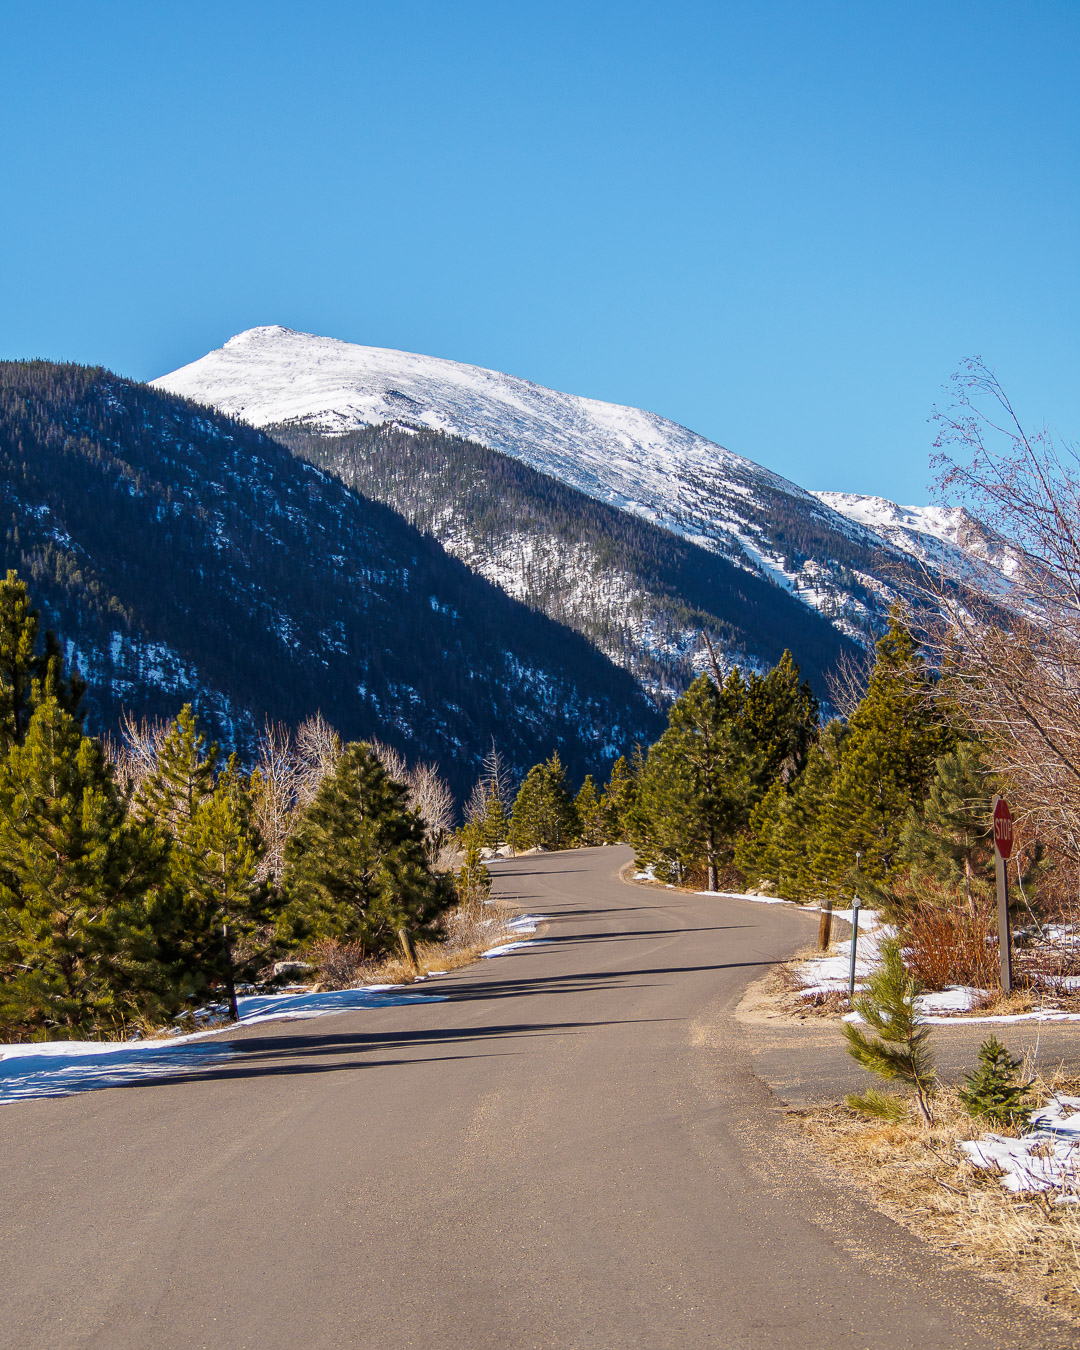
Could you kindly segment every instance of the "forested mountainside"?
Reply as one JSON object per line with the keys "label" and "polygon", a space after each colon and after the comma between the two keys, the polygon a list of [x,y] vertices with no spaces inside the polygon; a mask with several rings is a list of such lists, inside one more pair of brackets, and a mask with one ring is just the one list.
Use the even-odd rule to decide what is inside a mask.
{"label": "forested mountainside", "polygon": [[789,647],[805,674],[823,695],[824,677],[850,642],[830,622],[779,586],[686,539],[626,511],[601,502],[513,458],[468,440],[423,428],[389,423],[332,436],[318,435],[293,426],[269,427],[268,431],[311,462],[399,512],[509,594],[580,632],[620,665],[633,672],[647,690],[668,697],[682,692],[702,668],[701,631],[705,631],[728,660],[772,666]]}
{"label": "forested mountainside", "polygon": [[219,348],[153,383],[263,427],[286,424],[316,433],[339,434],[393,421],[449,433],[497,450],[596,499],[661,526],[726,557],[741,568],[770,579],[864,645],[883,629],[889,605],[922,565],[900,542],[834,509],[828,501],[672,421],[649,412],[559,392],[510,375],[440,358],[354,344],[268,325],[240,333]]}
{"label": "forested mountainside", "polygon": [[265,434],[187,401],[95,368],[30,361],[0,364],[0,492],[5,522],[0,566],[17,568],[91,687],[93,723],[106,729],[124,706],[151,715],[172,713],[191,699],[226,743],[243,746],[267,716],[293,722],[319,710],[348,738],[379,736],[413,758],[437,759],[456,790],[465,790],[492,738],[520,770],[558,749],[575,774],[603,769],[606,760],[656,733],[657,714],[633,680],[581,637],[504,594],[386,506],[371,501],[298,458]]}

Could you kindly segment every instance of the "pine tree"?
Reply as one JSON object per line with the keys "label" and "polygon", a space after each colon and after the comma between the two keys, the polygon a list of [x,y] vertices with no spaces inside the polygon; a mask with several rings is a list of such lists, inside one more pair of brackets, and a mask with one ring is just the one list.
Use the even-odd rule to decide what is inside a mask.
{"label": "pine tree", "polygon": [[75,719],[79,721],[79,707],[86,684],[76,675],[65,679],[62,653],[59,642],[51,632],[44,634],[44,652],[39,652],[40,614],[31,604],[28,589],[14,570],[9,570],[0,585],[0,752],[23,742],[34,708],[45,699],[51,698]]}
{"label": "pine tree", "polygon": [[934,1091],[935,1079],[932,1057],[927,1044],[931,1029],[918,1015],[915,1002],[923,988],[905,969],[900,944],[894,939],[881,943],[881,966],[868,980],[866,994],[853,1000],[853,1008],[875,1034],[869,1034],[856,1024],[846,1023],[844,1027],[849,1053],[864,1067],[884,1078],[904,1080],[914,1088],[920,1112],[927,1123],[931,1122],[929,1103]]}
{"label": "pine tree", "polygon": [[46,699],[32,713],[22,745],[14,744],[0,772],[0,1023],[28,1030],[62,1028],[70,1035],[88,1035],[141,1009],[158,975],[148,925],[151,893],[161,881],[162,852],[150,832],[127,821],[124,804],[100,745],[82,735],[78,722],[53,699]]}
{"label": "pine tree", "polygon": [[777,778],[790,783],[802,770],[818,733],[819,707],[808,683],[800,683],[800,672],[789,651],[785,650],[779,662],[765,675],[751,674],[738,712],[749,744],[759,755],[754,777],[757,796],[763,795]]}
{"label": "pine tree", "polygon": [[586,775],[574,803],[578,826],[578,843],[584,847],[591,847],[604,843],[605,837],[603,813],[592,775]]}
{"label": "pine tree", "polygon": [[884,880],[897,862],[901,828],[909,806],[922,798],[933,776],[935,761],[950,748],[952,737],[930,698],[931,686],[914,642],[895,611],[888,634],[877,642],[877,657],[866,694],[851,718],[843,753],[827,802],[823,804],[813,868],[827,880],[834,894],[850,882],[857,854],[862,854],[861,869],[871,883]]}
{"label": "pine tree", "polygon": [[302,940],[327,939],[363,943],[369,954],[389,951],[401,933],[422,935],[454,897],[451,879],[431,870],[425,849],[422,821],[408,810],[407,789],[391,780],[377,758],[363,742],[347,745],[332,774],[323,780],[312,802],[302,813],[285,849],[284,887],[291,904],[286,918],[294,936]]}
{"label": "pine tree", "polygon": [[601,807],[606,841],[610,843],[622,842],[629,838],[630,820],[637,793],[638,781],[637,775],[625,756],[619,756],[612,766],[610,777],[601,797]]}
{"label": "pine tree", "polygon": [[971,902],[974,885],[981,881],[989,884],[993,877],[993,847],[990,820],[991,779],[981,746],[972,741],[962,741],[951,751],[936,760],[934,778],[922,806],[910,808],[899,840],[898,861],[911,867],[914,875],[927,874],[944,883],[962,882],[966,899]]}
{"label": "pine tree", "polygon": [[496,849],[506,842],[509,834],[510,822],[502,797],[497,792],[490,792],[487,798],[483,815],[480,822],[483,844],[492,849]]}
{"label": "pine tree", "polygon": [[1002,1043],[992,1034],[982,1045],[978,1053],[978,1067],[965,1078],[965,1085],[959,1089],[959,1096],[970,1115],[983,1118],[997,1126],[1009,1126],[1023,1116],[1029,1087],[1018,1079],[1017,1072],[1022,1060],[1013,1057]]}
{"label": "pine tree", "polygon": [[557,751],[546,761],[530,769],[515,800],[511,821],[510,838],[513,848],[519,852],[534,848],[558,850],[569,846],[577,831],[576,813],[567,789],[565,770]]}
{"label": "pine tree", "polygon": [[231,1019],[238,1020],[235,949],[238,942],[254,932],[265,912],[266,892],[259,879],[259,866],[265,847],[257,829],[250,787],[233,758],[210,792],[198,799],[192,819],[184,824],[174,842],[172,878],[181,887],[192,936],[204,952],[203,973],[224,983]]}
{"label": "pine tree", "polygon": [[200,731],[191,704],[186,704],[170,727],[159,750],[154,772],[142,782],[135,799],[134,808],[139,818],[154,824],[163,832],[181,841],[194,820],[200,805],[213,794],[219,751],[216,744],[207,745],[205,735]]}
{"label": "pine tree", "polygon": [[471,822],[465,825],[459,833],[459,842],[465,855],[456,879],[458,900],[462,905],[473,906],[482,904],[490,894],[491,884],[491,875],[482,858],[483,837],[479,824]]}
{"label": "pine tree", "polygon": [[720,690],[708,676],[702,674],[670,709],[668,728],[648,752],[634,813],[634,839],[640,862],[684,871],[689,858],[705,864],[708,890],[717,890],[719,862],[731,854],[736,833],[746,824],[751,804],[754,780],[760,769],[760,755],[749,744],[739,716],[745,697],[745,684],[736,669]]}

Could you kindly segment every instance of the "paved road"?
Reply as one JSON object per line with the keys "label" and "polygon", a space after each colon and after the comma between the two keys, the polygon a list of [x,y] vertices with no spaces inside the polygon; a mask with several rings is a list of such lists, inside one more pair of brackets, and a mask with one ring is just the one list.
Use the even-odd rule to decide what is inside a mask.
{"label": "paved road", "polygon": [[450,999],[252,1029],[232,1042],[243,1054],[191,1077],[0,1108],[0,1342],[14,1348],[277,1350],[287,1347],[598,1350],[938,1348],[1071,1345],[1072,1334],[1039,1326],[975,1277],[943,1268],[916,1241],[849,1192],[820,1179],[795,1152],[774,1098],[751,1071],[745,1029],[730,1016],[749,980],[805,942],[815,920],[775,907],[674,895],[623,885],[613,876],[627,851],[605,849],[518,860],[498,868],[499,890],[553,919],[545,942],[436,980],[428,987]]}

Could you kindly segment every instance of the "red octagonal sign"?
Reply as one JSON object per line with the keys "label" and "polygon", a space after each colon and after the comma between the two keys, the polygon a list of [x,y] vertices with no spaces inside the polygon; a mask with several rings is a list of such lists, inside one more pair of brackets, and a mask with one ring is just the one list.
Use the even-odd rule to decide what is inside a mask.
{"label": "red octagonal sign", "polygon": [[1011,853],[1013,841],[1013,818],[1007,802],[1001,798],[997,798],[993,810],[994,840],[996,849],[1002,858],[1008,859]]}

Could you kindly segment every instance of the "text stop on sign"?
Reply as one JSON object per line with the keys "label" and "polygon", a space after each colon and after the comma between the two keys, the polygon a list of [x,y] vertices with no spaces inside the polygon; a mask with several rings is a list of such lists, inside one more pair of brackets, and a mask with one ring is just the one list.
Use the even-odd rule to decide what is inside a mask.
{"label": "text stop on sign", "polygon": [[998,798],[995,803],[993,810],[993,819],[995,848],[1002,858],[1007,860],[1010,856],[1013,842],[1013,820],[1009,806],[1004,799]]}

